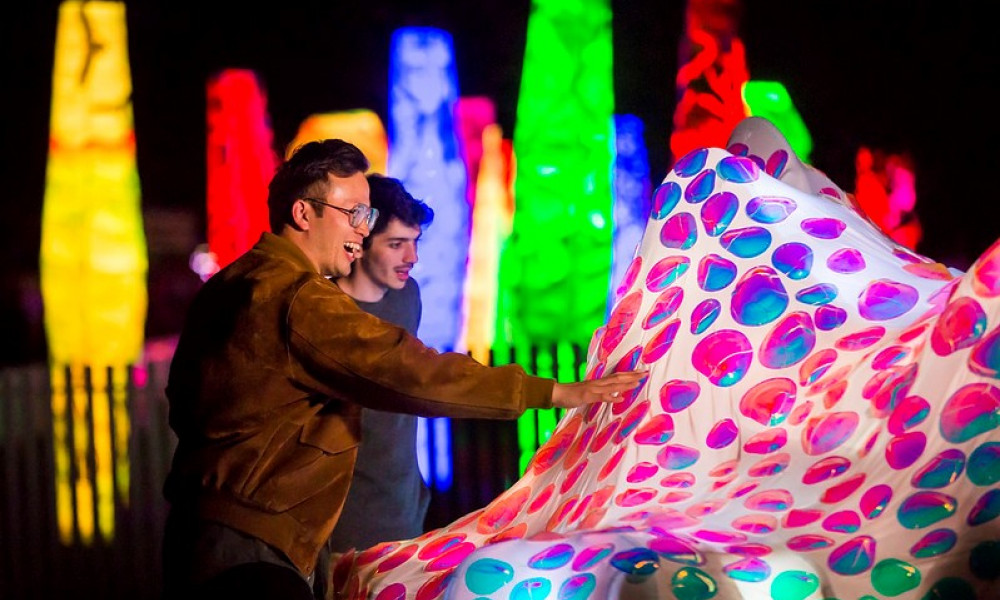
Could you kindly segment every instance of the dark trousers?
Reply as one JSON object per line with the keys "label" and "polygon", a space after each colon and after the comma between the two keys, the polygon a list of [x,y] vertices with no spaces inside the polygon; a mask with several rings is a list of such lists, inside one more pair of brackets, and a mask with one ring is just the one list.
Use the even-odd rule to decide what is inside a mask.
{"label": "dark trousers", "polygon": [[184,598],[196,598],[200,600],[215,600],[229,598],[244,600],[316,600],[313,591],[298,573],[290,568],[267,562],[252,562],[228,568],[200,585],[191,588],[191,594]]}
{"label": "dark trousers", "polygon": [[324,549],[313,574],[308,581],[283,553],[254,537],[215,522],[202,520],[181,511],[171,510],[165,526],[162,555],[164,588],[163,600],[239,598],[243,600],[268,600],[272,599],[309,600],[323,599],[327,592],[327,582],[330,569],[330,553]]}

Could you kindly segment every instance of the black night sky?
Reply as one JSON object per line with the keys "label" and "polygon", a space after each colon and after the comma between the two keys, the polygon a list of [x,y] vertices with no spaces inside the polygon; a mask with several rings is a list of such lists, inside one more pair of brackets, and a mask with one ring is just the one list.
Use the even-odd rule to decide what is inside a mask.
{"label": "black night sky", "polygon": [[[362,108],[376,110],[386,122],[387,72],[390,34],[399,26],[438,26],[453,34],[461,96],[484,95],[494,99],[506,138],[512,137],[530,0],[313,2],[253,3],[146,0],[126,3],[139,171],[150,251],[150,303],[147,333],[150,337],[175,333],[197,279],[187,268],[185,243],[204,241],[205,151],[205,81],[220,68],[255,69],[266,87],[277,151],[291,141],[302,119],[313,113]],[[925,229],[920,253],[963,269],[1000,236],[1000,204],[993,181],[1000,169],[997,157],[998,112],[994,101],[998,68],[994,23],[977,3],[907,1],[809,1],[748,0],[743,3],[740,33],[745,44],[750,78],[784,82],[814,139],[813,163],[846,189],[853,189],[853,155],[860,144],[911,153],[916,163],[918,212]],[[38,286],[38,260],[57,3],[43,0],[11,7],[0,21],[0,53],[4,74],[0,134],[4,189],[0,233],[3,261],[0,277],[0,366],[44,360],[45,351]],[[679,39],[683,31],[684,1],[613,0],[616,113],[638,115],[644,123],[654,185],[665,176]]]}

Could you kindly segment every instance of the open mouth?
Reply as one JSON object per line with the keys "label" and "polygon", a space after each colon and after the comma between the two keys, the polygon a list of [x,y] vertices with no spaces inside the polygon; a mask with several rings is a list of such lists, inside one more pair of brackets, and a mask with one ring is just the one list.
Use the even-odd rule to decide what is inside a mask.
{"label": "open mouth", "polygon": [[344,247],[347,252],[354,257],[356,257],[360,255],[362,249],[361,244],[354,242],[345,242]]}

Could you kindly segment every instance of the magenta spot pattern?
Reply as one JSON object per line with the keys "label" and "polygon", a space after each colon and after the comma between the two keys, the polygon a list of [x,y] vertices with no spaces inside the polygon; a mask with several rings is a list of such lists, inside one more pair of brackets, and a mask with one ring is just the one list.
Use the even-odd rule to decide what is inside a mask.
{"label": "magenta spot pattern", "polygon": [[[719,599],[797,598],[787,582],[815,583],[816,598],[936,598],[950,590],[965,590],[963,598],[1000,598],[1000,581],[981,561],[996,560],[1000,531],[1000,336],[1000,241],[966,272],[943,277],[946,268],[897,245],[873,228],[834,184],[825,180],[821,191],[789,185],[805,168],[784,143],[756,148],[752,137],[747,144],[696,150],[669,173],[662,188],[682,200],[657,203],[606,326],[597,331],[588,356],[587,377],[635,367],[650,372],[642,387],[621,402],[569,410],[519,481],[482,509],[416,539],[392,542],[343,554],[333,570],[339,599],[458,600],[536,598],[595,600],[627,597],[635,586],[672,591],[674,597],[695,597],[678,582],[696,578]],[[798,248],[813,259],[810,269],[775,269],[771,251],[741,258],[726,251],[719,234],[749,227],[766,227],[774,247]],[[709,321],[705,306],[719,306]]]}

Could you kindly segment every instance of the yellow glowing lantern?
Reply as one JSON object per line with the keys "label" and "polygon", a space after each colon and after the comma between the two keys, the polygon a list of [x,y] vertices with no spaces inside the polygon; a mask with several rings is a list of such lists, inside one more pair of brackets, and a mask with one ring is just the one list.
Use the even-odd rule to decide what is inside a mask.
{"label": "yellow glowing lantern", "polygon": [[[140,358],[147,304],[146,278],[147,258],[140,205],[140,189],[136,164],[124,2],[66,1],[60,5],[54,60],[49,150],[42,222],[40,267],[53,390],[52,403],[55,437],[57,519],[62,540],[68,544],[75,535],[88,544],[98,531],[105,540],[113,536],[115,483],[120,499],[127,500],[129,468],[126,452],[129,428],[124,389],[126,366]],[[91,367],[90,395],[84,386],[84,367]],[[93,469],[86,456],[92,445]],[[110,389],[108,375],[116,385]]]}
{"label": "yellow glowing lantern", "polygon": [[375,112],[365,109],[354,110],[311,115],[302,122],[295,138],[287,147],[286,158],[291,155],[296,148],[310,141],[335,138],[343,139],[357,146],[370,161],[369,173],[387,174],[388,141],[385,128],[380,118]]}
{"label": "yellow glowing lantern", "polygon": [[500,261],[500,253],[504,243],[510,234],[513,220],[513,203],[509,182],[510,160],[503,147],[502,128],[494,123],[485,126],[482,132],[482,155],[479,166],[476,184],[476,200],[473,211],[473,220],[469,259],[469,274],[466,284],[465,300],[467,305],[464,335],[465,345],[471,355],[482,362],[488,362],[495,335],[498,286],[497,274]]}

